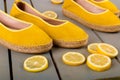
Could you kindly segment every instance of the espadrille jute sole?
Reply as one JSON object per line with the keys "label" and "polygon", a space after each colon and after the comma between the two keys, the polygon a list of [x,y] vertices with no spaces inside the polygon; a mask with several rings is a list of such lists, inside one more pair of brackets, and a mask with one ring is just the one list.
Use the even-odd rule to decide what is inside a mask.
{"label": "espadrille jute sole", "polygon": [[77,21],[90,28],[96,30],[104,32],[116,32],[120,31],[120,25],[116,26],[104,26],[91,24],[84,20],[83,20],[76,15],[65,9],[62,9],[63,14],[68,17]]}
{"label": "espadrille jute sole", "polygon": [[52,47],[53,43],[52,45],[52,42],[48,44],[40,46],[28,47],[20,46],[11,44],[3,40],[0,40],[0,44],[8,48],[9,49],[10,49],[17,52],[28,53],[43,53],[49,51]]}
{"label": "espadrille jute sole", "polygon": [[60,40],[54,40],[54,44],[61,47],[66,48],[78,48],[86,45],[88,41],[87,38],[86,40],[76,41],[72,42],[74,41],[69,42],[68,40],[68,42]]}

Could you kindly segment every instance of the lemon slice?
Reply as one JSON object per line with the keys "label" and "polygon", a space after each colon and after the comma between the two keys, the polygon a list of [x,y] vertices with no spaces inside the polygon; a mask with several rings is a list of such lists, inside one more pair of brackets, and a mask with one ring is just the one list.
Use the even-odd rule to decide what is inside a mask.
{"label": "lemon slice", "polygon": [[42,13],[46,16],[54,19],[57,18],[57,13],[56,13],[53,11],[46,11]]}
{"label": "lemon slice", "polygon": [[111,59],[107,56],[100,54],[92,54],[88,56],[87,61],[87,66],[91,69],[97,71],[103,71],[108,70],[111,66]]}
{"label": "lemon slice", "polygon": [[42,71],[48,68],[48,63],[47,59],[43,56],[34,56],[27,58],[24,62],[24,69],[30,72],[37,72]]}
{"label": "lemon slice", "polygon": [[76,66],[81,64],[85,62],[85,57],[81,54],[77,52],[68,52],[66,53],[62,56],[62,58],[63,62],[68,65]]}
{"label": "lemon slice", "polygon": [[93,44],[89,44],[87,48],[88,52],[91,53],[98,53],[97,48],[98,48],[98,44],[100,43],[91,43]]}
{"label": "lemon slice", "polygon": [[59,4],[63,3],[63,0],[51,0],[51,2],[55,4]]}
{"label": "lemon slice", "polygon": [[100,43],[98,46],[98,52],[107,56],[111,57],[112,58],[118,55],[118,50],[113,46],[109,44],[105,43]]}

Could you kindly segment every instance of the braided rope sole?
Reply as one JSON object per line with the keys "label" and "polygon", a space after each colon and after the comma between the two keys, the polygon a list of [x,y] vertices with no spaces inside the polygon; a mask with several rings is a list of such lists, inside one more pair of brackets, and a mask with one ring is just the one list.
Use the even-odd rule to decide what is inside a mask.
{"label": "braided rope sole", "polygon": [[73,42],[74,41],[68,42],[70,41],[66,42],[61,40],[54,40],[54,44],[61,47],[66,48],[78,48],[86,45],[88,41],[88,40],[75,41]]}
{"label": "braided rope sole", "polygon": [[52,42],[49,43],[44,45],[31,47],[20,46],[18,45],[14,45],[5,41],[0,39],[0,44],[8,48],[9,49],[10,49],[17,52],[28,53],[43,53],[49,51],[52,47],[53,46]]}

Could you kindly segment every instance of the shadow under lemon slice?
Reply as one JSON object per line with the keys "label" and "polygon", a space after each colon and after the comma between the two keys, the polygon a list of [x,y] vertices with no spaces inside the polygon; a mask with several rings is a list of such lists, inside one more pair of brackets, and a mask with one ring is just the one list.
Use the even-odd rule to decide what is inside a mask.
{"label": "shadow under lemon slice", "polygon": [[76,52],[68,52],[66,53],[62,56],[62,58],[63,62],[68,65],[75,66],[82,64],[85,62],[85,58],[83,54]]}
{"label": "shadow under lemon slice", "polygon": [[24,68],[26,71],[33,72],[39,72],[44,70],[48,68],[48,60],[45,58],[47,57],[41,56],[36,55],[38,56],[34,56],[27,58],[24,62]]}

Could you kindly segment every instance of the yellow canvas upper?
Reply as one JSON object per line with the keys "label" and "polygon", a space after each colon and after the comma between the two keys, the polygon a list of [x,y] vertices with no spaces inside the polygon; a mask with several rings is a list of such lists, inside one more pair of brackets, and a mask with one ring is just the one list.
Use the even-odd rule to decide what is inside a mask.
{"label": "yellow canvas upper", "polygon": [[108,27],[111,26],[115,26],[120,25],[120,21],[118,17],[113,14],[112,12],[107,9],[105,9],[94,4],[87,0],[87,1],[95,6],[105,10],[105,11],[101,13],[97,13],[96,15],[96,13],[92,13],[88,11],[78,4],[73,0],[65,0],[63,5],[62,8],[69,11],[70,12],[76,15],[77,16],[79,16],[77,17],[87,22],[88,23],[92,24],[93,25],[104,26]]}
{"label": "yellow canvas upper", "polygon": [[21,46],[26,48],[29,47],[29,48],[32,47],[42,46],[48,44],[52,42],[52,40],[45,32],[38,28],[40,27],[36,26],[33,24],[19,20],[12,17],[8,15],[1,11],[0,12],[1,12],[5,15],[9,17],[10,18],[23,23],[29,24],[29,26],[25,28],[21,29],[12,29],[6,26],[4,26],[6,25],[0,22],[0,40],[4,42],[6,42],[6,44],[9,44],[15,46],[13,45],[17,46]]}
{"label": "yellow canvas upper", "polygon": [[120,11],[115,4],[114,4],[109,0],[100,0],[102,1],[88,0],[95,4],[107,9],[108,9],[112,12],[115,13],[115,14],[120,12]]}
{"label": "yellow canvas upper", "polygon": [[[16,3],[14,3],[11,10],[10,14],[15,17],[20,19],[23,20],[33,23],[38,26],[42,29],[54,40],[69,41],[67,42],[72,41],[70,42],[75,41],[85,40],[88,39],[88,34],[83,30],[79,27],[68,21],[64,20],[53,19],[51,20],[60,21],[62,22],[62,24],[56,25],[51,24],[47,22],[41,18],[37,16],[30,14],[21,10],[17,7]],[[30,7],[32,10],[38,14],[39,14],[49,19],[51,19],[51,18],[45,16],[30,6],[30,5],[23,1],[20,1]]]}

